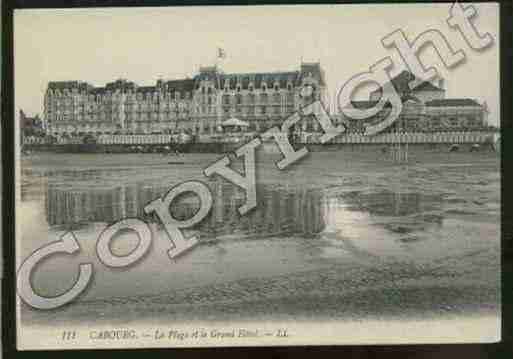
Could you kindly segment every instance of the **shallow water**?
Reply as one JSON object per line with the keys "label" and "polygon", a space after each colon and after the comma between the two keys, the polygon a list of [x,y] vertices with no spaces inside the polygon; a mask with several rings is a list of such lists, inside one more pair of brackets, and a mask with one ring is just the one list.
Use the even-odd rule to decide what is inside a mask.
{"label": "shallow water", "polygon": [[[186,165],[168,165],[168,158],[157,155],[110,155],[40,154],[22,161],[19,252],[21,258],[72,229],[82,248],[77,256],[56,256],[42,264],[34,273],[33,280],[36,291],[42,295],[56,295],[73,284],[77,263],[92,262],[95,269],[94,283],[61,315],[67,319],[77,316],[90,301],[121,297],[142,298],[190,290],[216,291],[217,286],[245,286],[245,280],[256,280],[255,289],[263,291],[276,281],[290,287],[286,296],[274,287],[270,298],[282,299],[291,293],[306,298],[313,291],[324,300],[346,294],[342,283],[334,282],[328,287],[317,284],[325,273],[335,273],[327,281],[339,280],[345,270],[386,268],[391,273],[406,266],[421,266],[412,272],[404,294],[424,282],[426,287],[451,283],[455,286],[476,287],[488,286],[493,294],[464,302],[477,308],[487,306],[497,307],[498,300],[500,231],[500,185],[499,160],[495,154],[415,154],[409,165],[394,165],[372,153],[312,153],[288,170],[280,172],[274,164],[280,156],[259,154],[257,166],[257,208],[241,218],[236,209],[244,203],[244,193],[220,178],[206,179],[201,170],[220,156],[188,154],[180,158]],[[209,216],[191,230],[200,236],[201,245],[176,260],[170,260],[166,253],[170,243],[155,219],[144,215],[142,210],[145,204],[167,192],[172,186],[191,178],[203,181],[211,188],[214,204]],[[127,269],[119,270],[108,269],[99,262],[94,248],[97,237],[108,224],[127,217],[139,217],[150,223],[155,235],[149,253],[139,262]],[[173,204],[171,211],[178,218],[188,218],[198,209],[195,198],[187,197]],[[137,245],[136,235],[125,234],[113,241],[112,250],[119,255],[126,254]],[[394,305],[374,308],[375,313],[384,315],[415,297],[405,295]],[[23,306],[22,320],[50,320],[45,315]],[[294,306],[288,301],[273,306],[272,313],[289,312]],[[380,284],[398,284],[392,274],[379,280]],[[237,319],[248,309],[243,306],[230,310]],[[136,318],[153,317],[148,309],[141,309]],[[98,310],[86,311],[93,318],[105,312],[100,304]],[[224,303],[227,297],[212,297],[209,304]],[[357,287],[362,293],[372,287],[364,281]],[[306,314],[304,305],[296,308],[299,315]],[[441,268],[444,275],[432,275]],[[348,313],[341,305],[339,313]]]}

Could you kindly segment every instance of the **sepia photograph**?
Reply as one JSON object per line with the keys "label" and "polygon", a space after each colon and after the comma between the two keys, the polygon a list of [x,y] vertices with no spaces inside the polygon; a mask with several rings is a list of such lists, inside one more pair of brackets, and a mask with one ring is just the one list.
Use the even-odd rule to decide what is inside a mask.
{"label": "sepia photograph", "polygon": [[13,14],[16,201],[16,334],[18,350],[394,344],[495,343],[501,340],[501,215],[499,19],[498,3],[377,4],[153,7],[123,8],[17,9]]}

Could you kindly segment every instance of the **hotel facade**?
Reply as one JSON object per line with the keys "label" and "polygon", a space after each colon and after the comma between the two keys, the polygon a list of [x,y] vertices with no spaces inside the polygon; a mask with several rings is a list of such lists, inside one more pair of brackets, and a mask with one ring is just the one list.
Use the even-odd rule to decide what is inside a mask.
{"label": "hotel facade", "polygon": [[[166,81],[158,80],[154,86],[141,86],[126,80],[118,80],[107,84],[103,87],[95,87],[85,82],[77,81],[50,82],[45,93],[44,104],[44,115],[46,132],[53,135],[74,134],[147,134],[179,132],[183,131],[194,134],[215,133],[223,121],[234,117],[248,123],[248,131],[259,131],[281,123],[283,119],[303,106],[316,100],[326,101],[326,85],[324,72],[319,63],[301,63],[299,70],[286,72],[248,73],[225,74],[216,67],[201,67],[199,73],[193,78]],[[312,120],[303,124],[304,130],[314,131],[318,129],[317,122]]]}
{"label": "hotel facade", "polygon": [[[79,136],[86,134],[104,135],[123,134],[127,135],[164,134],[183,132],[199,135],[219,133],[222,122],[234,117],[247,123],[246,132],[258,132],[282,123],[285,118],[309,103],[319,100],[326,104],[328,99],[325,75],[319,63],[301,63],[298,71],[255,73],[225,73],[216,67],[201,67],[198,74],[192,78],[165,81],[159,79],[154,86],[141,86],[126,80],[117,80],[102,87],[95,87],[85,82],[76,81],[50,82],[45,94],[44,105],[44,121],[46,133],[58,136],[68,135]],[[482,130],[487,128],[487,106],[469,98],[447,98],[443,79],[436,85],[430,82],[422,82],[412,91],[408,85],[415,78],[411,73],[404,71],[390,81],[403,102],[403,108],[398,120],[382,132],[437,132]],[[332,115],[333,122],[345,124],[349,133],[363,133],[365,124],[382,121],[391,109],[386,106],[373,117],[363,120],[355,120],[351,116],[355,110],[373,108],[381,97],[381,88],[371,93],[368,101],[353,101],[340,109],[339,113]],[[316,120],[310,116],[299,123],[295,129],[308,133],[321,131]]]}

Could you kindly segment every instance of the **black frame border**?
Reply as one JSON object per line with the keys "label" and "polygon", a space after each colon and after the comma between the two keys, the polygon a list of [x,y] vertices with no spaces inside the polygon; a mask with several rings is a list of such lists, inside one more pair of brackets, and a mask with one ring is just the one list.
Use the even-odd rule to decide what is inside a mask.
{"label": "black frame border", "polygon": [[[513,143],[505,140],[511,137],[513,125],[513,94],[512,90],[513,76],[513,2],[509,0],[494,1],[500,5],[501,133],[501,200],[502,320],[502,342],[493,344],[398,345],[374,346],[312,346],[290,347],[241,347],[227,348],[102,350],[20,351],[16,350],[15,269],[15,249],[14,236],[15,232],[14,119],[14,99],[13,14],[14,9],[45,8],[142,7],[208,5],[271,5],[365,3],[431,3],[425,0],[409,1],[331,0],[317,1],[301,0],[283,1],[261,0],[244,1],[196,0],[187,1],[165,0],[2,0],[2,31],[1,106],[2,200],[3,275],[2,282],[2,351],[5,358],[65,358],[70,355],[80,358],[89,358],[93,355],[100,358],[129,357],[173,357],[194,358],[207,355],[221,358],[280,358],[317,356],[339,358],[435,358],[440,359],[457,357],[476,358],[513,358],[513,329],[512,325],[513,311],[513,218],[511,207],[512,191],[508,185],[512,180],[511,163]],[[464,0],[459,2],[472,2]]]}

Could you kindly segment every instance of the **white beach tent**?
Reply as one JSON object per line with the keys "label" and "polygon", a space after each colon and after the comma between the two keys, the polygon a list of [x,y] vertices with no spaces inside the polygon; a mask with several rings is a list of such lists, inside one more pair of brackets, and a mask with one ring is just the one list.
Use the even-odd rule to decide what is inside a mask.
{"label": "white beach tent", "polygon": [[249,127],[249,123],[246,122],[238,119],[236,118],[231,118],[221,123],[221,126],[225,127],[230,126]]}

